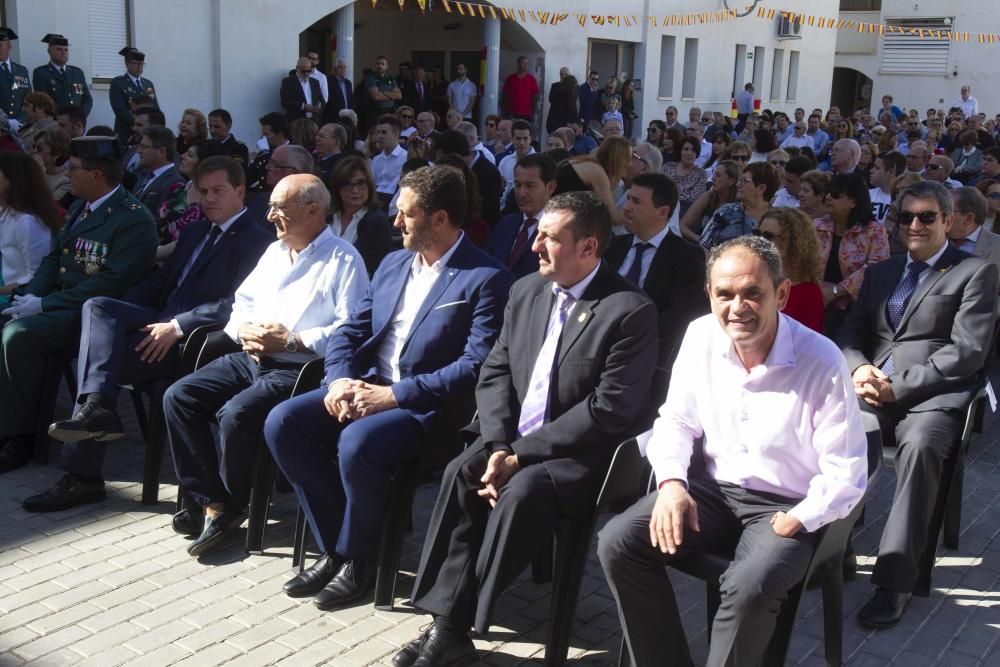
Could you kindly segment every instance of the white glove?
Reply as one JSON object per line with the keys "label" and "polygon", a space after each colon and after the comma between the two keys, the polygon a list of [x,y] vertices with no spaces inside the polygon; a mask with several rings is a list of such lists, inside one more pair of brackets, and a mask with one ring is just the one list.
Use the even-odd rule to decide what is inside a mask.
{"label": "white glove", "polygon": [[270,148],[266,138],[262,136],[256,143],[256,147],[258,151],[265,152],[270,151]]}
{"label": "white glove", "polygon": [[42,312],[42,298],[34,295],[15,295],[13,298],[13,305],[2,311],[2,314],[8,315],[13,319],[17,319],[21,317],[25,317],[38,314]]}
{"label": "white glove", "polygon": [[21,128],[21,123],[14,118],[8,118],[8,122],[10,129],[12,135],[18,133]]}

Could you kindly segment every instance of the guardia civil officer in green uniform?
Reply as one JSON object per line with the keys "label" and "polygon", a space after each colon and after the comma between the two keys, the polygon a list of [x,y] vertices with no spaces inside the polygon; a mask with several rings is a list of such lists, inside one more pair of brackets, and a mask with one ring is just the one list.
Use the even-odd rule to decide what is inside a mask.
{"label": "guardia civil officer in green uniform", "polygon": [[86,300],[96,296],[119,297],[143,278],[153,268],[158,240],[155,223],[147,209],[120,184],[123,171],[122,151],[116,138],[96,137],[73,138],[68,168],[73,194],[80,198],[68,211],[65,224],[55,238],[52,252],[44,258],[30,282],[17,290],[13,305],[2,311],[0,318],[6,321],[0,334],[0,465],[0,472],[9,471],[27,463],[31,456],[46,357],[64,352],[71,352],[78,342],[81,308]]}
{"label": "guardia civil officer in green uniform", "polygon": [[110,84],[109,95],[110,103],[115,116],[114,131],[124,146],[132,135],[134,119],[133,112],[133,99],[140,96],[147,96],[151,101],[151,105],[143,105],[159,109],[155,86],[151,80],[142,77],[145,65],[145,53],[131,47],[125,47],[118,53],[124,57],[126,73],[113,79]]}
{"label": "guardia civil officer in green uniform", "polygon": [[47,34],[41,41],[48,44],[49,64],[35,68],[32,81],[34,90],[47,93],[53,99],[56,108],[66,105],[77,106],[88,116],[92,108],[93,100],[84,73],[80,68],[68,64],[69,50],[68,38],[58,34]]}
{"label": "guardia civil officer in green uniform", "polygon": [[[14,62],[10,59],[11,41],[18,38],[16,33],[10,28],[0,27],[0,109],[12,120],[19,122],[25,120],[22,110],[23,101],[26,95],[32,91],[27,68],[20,64]],[[11,129],[17,130],[19,128],[15,127]]]}

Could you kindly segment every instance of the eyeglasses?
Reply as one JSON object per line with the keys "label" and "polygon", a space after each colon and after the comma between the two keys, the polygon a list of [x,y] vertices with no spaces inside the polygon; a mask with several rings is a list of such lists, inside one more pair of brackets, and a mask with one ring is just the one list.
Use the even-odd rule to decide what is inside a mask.
{"label": "eyeglasses", "polygon": [[926,166],[927,171],[937,171],[937,170],[942,168],[941,165],[931,163]]}
{"label": "eyeglasses", "polygon": [[341,189],[360,190],[367,189],[368,185],[367,180],[363,179],[347,182],[341,185]]}
{"label": "eyeglasses", "polygon": [[648,128],[647,129],[647,133],[661,133],[664,132],[660,129],[656,127],[650,127]]}
{"label": "eyeglasses", "polygon": [[769,165],[770,164],[776,167],[785,167],[787,163],[787,161],[775,160],[773,161],[769,161]]}
{"label": "eyeglasses", "polygon": [[898,213],[897,223],[901,225],[910,226],[915,218],[919,219],[920,223],[926,226],[934,224],[940,212],[927,210],[916,212],[903,210]]}
{"label": "eyeglasses", "polygon": [[745,162],[749,160],[751,156],[739,154],[735,154],[730,156],[732,160],[737,161]]}
{"label": "eyeglasses", "polygon": [[272,161],[267,164],[267,169],[272,170],[270,169],[277,170],[294,170],[295,168],[289,165],[285,165]]}
{"label": "eyeglasses", "polygon": [[273,202],[268,202],[268,211],[273,211],[282,217],[287,217],[289,208],[295,204],[304,203],[300,200],[291,200],[280,204]]}
{"label": "eyeglasses", "polygon": [[415,115],[411,114],[399,114],[400,118],[411,119],[413,119]]}
{"label": "eyeglasses", "polygon": [[767,230],[757,229],[752,230],[752,235],[755,236],[760,237],[772,242],[776,239],[782,238],[782,236],[774,234],[773,232]]}

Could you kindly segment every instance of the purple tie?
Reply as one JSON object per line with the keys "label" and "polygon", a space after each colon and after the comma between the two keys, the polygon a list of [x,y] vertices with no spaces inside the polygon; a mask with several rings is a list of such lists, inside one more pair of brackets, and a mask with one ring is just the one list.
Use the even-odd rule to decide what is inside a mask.
{"label": "purple tie", "polygon": [[533,369],[528,390],[522,403],[518,431],[523,437],[541,428],[547,416],[551,375],[554,365],[560,336],[569,310],[575,300],[569,291],[556,287],[556,311],[550,315],[548,330]]}

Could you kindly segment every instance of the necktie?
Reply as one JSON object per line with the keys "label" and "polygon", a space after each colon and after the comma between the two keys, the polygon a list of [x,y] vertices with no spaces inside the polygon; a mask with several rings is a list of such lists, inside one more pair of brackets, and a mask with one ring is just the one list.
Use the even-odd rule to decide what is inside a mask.
{"label": "necktie", "polygon": [[89,204],[88,203],[82,211],[74,220],[71,224],[70,228],[74,225],[85,220],[87,218],[91,211]]}
{"label": "necktie", "polygon": [[512,268],[526,251],[528,246],[529,228],[537,223],[535,218],[529,218],[523,223],[511,249],[507,262],[507,267]]}
{"label": "necktie", "polygon": [[641,287],[640,279],[642,266],[642,259],[646,251],[653,247],[650,243],[641,242],[633,245],[635,251],[633,261],[625,277],[634,284]]}
{"label": "necktie", "polygon": [[575,300],[569,292],[560,288],[556,288],[556,312],[554,317],[550,316],[549,327],[532,372],[529,387],[521,407],[518,431],[523,437],[541,428],[546,418],[548,406],[550,383],[560,337],[569,309]]}
{"label": "necktie", "polygon": [[[917,286],[921,273],[929,267],[925,262],[913,261],[908,265],[906,274],[899,283],[887,302],[886,309],[887,320],[893,331],[897,330],[907,306]],[[883,365],[882,369],[888,376],[894,372],[894,361],[891,354]]]}
{"label": "necktie", "polygon": [[200,269],[203,265],[207,263],[213,247],[221,234],[221,227],[216,224],[212,224],[206,240],[194,262],[187,269],[181,276],[178,281],[178,285],[182,284],[189,275],[193,275],[197,269]]}
{"label": "necktie", "polygon": [[422,82],[418,82],[417,86],[418,96],[418,102],[422,104],[423,96],[423,86]]}
{"label": "necktie", "polygon": [[3,72],[5,75],[9,75],[10,71],[9,66],[7,62],[3,62],[2,64],[2,68]]}

